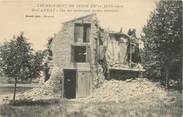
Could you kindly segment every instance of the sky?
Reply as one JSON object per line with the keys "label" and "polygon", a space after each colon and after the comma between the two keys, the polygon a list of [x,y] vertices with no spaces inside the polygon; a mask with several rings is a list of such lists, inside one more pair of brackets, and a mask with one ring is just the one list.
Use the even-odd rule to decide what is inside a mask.
{"label": "sky", "polygon": [[[61,30],[62,24],[63,22],[79,17],[93,13],[96,13],[99,21],[100,26],[104,28],[113,30],[118,32],[122,28],[125,33],[127,32],[129,28],[135,28],[139,37],[143,27],[146,23],[148,19],[151,12],[155,9],[157,0],[0,0],[0,43],[10,40],[14,35],[18,35],[22,32],[24,32],[24,35],[32,45],[35,50],[41,50],[46,48],[46,44],[48,39]],[[38,8],[39,4],[44,4],[75,5],[86,5],[86,4],[90,5],[95,4],[104,5],[108,5],[109,7],[103,9],[117,10],[114,12],[65,12],[61,11],[57,12],[48,12],[32,11],[32,9],[37,9],[39,10],[45,7]],[[68,7],[62,6],[60,9],[68,10]],[[83,9],[88,9],[86,8],[75,8],[76,10]],[[115,8],[111,8],[110,5],[115,6]],[[89,9],[96,10],[97,8]],[[42,17],[35,17],[37,15]],[[119,8],[116,8],[117,4]],[[50,16],[48,17],[43,17],[44,16]],[[29,17],[33,15],[34,17]]]}

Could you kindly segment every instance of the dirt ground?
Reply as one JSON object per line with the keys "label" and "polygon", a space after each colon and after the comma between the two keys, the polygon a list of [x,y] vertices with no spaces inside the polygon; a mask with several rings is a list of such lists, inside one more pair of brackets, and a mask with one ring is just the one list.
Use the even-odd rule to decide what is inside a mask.
{"label": "dirt ground", "polygon": [[[23,100],[17,101],[17,105],[3,104],[0,105],[0,117],[183,117],[182,106],[183,101],[182,97],[182,93],[175,91],[169,91],[165,90],[157,85],[157,84],[144,79],[143,80],[139,79],[131,80],[124,81],[115,81],[113,80],[105,83],[91,95],[89,97],[81,99],[69,99],[71,100],[58,98],[52,99],[43,99],[32,101]],[[3,99],[0,97],[1,101]]]}
{"label": "dirt ground", "polygon": [[144,105],[138,104],[139,105],[131,103],[132,104],[130,104],[110,102],[100,103],[88,103],[86,104],[79,101],[73,100],[52,100],[51,103],[40,103],[40,102],[32,104],[22,104],[14,106],[10,105],[1,105],[0,108],[0,116],[3,117],[182,117],[182,103],[181,94],[177,92],[171,92],[171,95],[177,96],[176,99],[175,103],[173,103],[170,105],[168,105],[161,103],[158,105],[151,107],[145,107]]}

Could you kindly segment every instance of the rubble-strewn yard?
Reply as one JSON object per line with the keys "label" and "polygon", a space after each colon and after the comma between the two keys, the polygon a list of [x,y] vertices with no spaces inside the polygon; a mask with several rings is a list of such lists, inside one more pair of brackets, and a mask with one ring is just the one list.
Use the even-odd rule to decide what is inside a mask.
{"label": "rubble-strewn yard", "polygon": [[58,117],[63,116],[74,117],[76,116],[81,117],[85,116],[86,117],[91,117],[89,116],[95,117],[104,116],[108,117],[113,116],[127,116],[138,117],[145,116],[156,117],[161,116],[180,117],[182,114],[181,93],[173,93],[177,95],[172,95],[158,84],[150,81],[144,78],[138,78],[134,79],[129,79],[124,81],[118,80],[114,80],[104,81],[103,85],[99,88],[94,91],[94,93],[86,98],[75,99],[69,100],[63,100],[59,97],[55,98],[54,96],[46,95],[39,96],[34,99],[33,97],[36,93],[31,94],[35,89],[31,91],[26,92],[27,96],[31,96],[28,101],[24,100],[18,100],[18,106],[6,105],[1,105],[0,111],[0,115],[4,117],[4,116],[8,116],[15,115],[15,117],[18,117],[23,115],[28,116],[32,116],[47,117],[45,116],[54,117]]}
{"label": "rubble-strewn yard", "polygon": [[[150,105],[154,105],[159,103],[160,102],[169,103],[170,99],[175,97],[168,97],[167,95],[167,91],[163,88],[157,83],[152,82],[145,78],[137,78],[135,79],[128,79],[124,81],[122,80],[105,80],[101,87],[93,91],[92,95],[91,95],[85,98],[75,99],[73,100],[77,101],[81,101],[87,103],[94,103],[92,102],[100,103],[107,102],[124,103],[128,103],[129,101],[135,103]],[[59,94],[53,90],[51,90],[53,86],[54,87],[55,87],[54,83],[46,83],[45,85],[41,84],[40,83],[41,86],[17,95],[17,100],[28,100],[35,101],[45,99],[57,99],[61,98]],[[45,90],[48,88],[50,90]],[[9,99],[11,100],[10,96]]]}

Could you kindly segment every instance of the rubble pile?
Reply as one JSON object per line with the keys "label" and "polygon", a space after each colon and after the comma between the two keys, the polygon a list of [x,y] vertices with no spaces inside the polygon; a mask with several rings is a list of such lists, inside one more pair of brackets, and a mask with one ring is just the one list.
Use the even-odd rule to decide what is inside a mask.
{"label": "rubble pile", "polygon": [[23,93],[23,94],[18,95],[18,98],[21,99],[28,99],[37,100],[46,98],[48,99],[59,97],[61,96],[61,83],[60,85],[61,79],[60,74],[61,74],[59,69],[56,67],[55,67],[50,78],[47,82],[43,82],[41,81],[39,82],[39,86],[32,89]]}
{"label": "rubble pile", "polygon": [[154,104],[159,102],[157,101],[162,101],[167,98],[167,94],[165,90],[156,84],[152,82],[147,79],[141,78],[137,78],[135,79],[129,79],[125,81],[117,80],[115,80],[105,81],[103,85],[99,88],[95,90],[93,94],[85,99],[86,102],[114,102],[118,103],[121,102],[125,103],[126,102],[133,101],[136,103],[150,103]]}
{"label": "rubble pile", "polygon": [[53,89],[54,85],[51,86],[50,84],[55,84],[51,82],[47,85],[45,85],[38,87],[32,89],[32,90],[24,92],[24,93],[17,96],[21,99],[32,99],[33,101],[36,100],[47,98],[47,99],[50,98],[50,99],[56,97],[58,97],[57,93],[54,92],[54,87]]}

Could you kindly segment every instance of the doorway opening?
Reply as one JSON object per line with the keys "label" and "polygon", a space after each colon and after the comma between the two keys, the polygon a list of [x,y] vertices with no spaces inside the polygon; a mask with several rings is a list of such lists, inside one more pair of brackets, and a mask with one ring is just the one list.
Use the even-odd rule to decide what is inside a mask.
{"label": "doorway opening", "polygon": [[69,99],[76,98],[76,70],[72,70],[64,69],[64,97]]}

